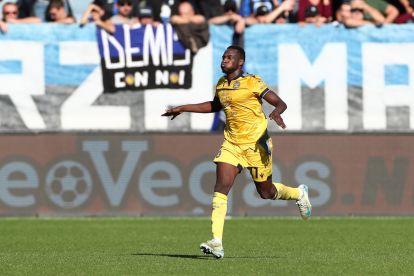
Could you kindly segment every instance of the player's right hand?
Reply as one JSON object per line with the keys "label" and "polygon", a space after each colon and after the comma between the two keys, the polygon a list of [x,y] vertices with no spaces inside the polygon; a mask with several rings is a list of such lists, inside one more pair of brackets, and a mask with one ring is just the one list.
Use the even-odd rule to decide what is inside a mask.
{"label": "player's right hand", "polygon": [[171,119],[172,120],[176,118],[174,117],[176,117],[182,113],[183,112],[180,112],[178,108],[169,108],[171,109],[167,109],[166,112],[161,115],[162,116],[168,116],[168,117],[172,116]]}
{"label": "player's right hand", "polygon": [[270,120],[274,120],[278,126],[279,125],[283,130],[284,128],[285,130],[286,126],[283,119],[280,114],[277,110],[278,109],[274,109],[269,115]]}

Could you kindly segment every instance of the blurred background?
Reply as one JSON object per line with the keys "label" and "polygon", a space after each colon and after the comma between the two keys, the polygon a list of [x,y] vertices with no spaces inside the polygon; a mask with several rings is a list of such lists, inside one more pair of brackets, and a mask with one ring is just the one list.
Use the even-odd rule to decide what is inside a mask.
{"label": "blurred background", "polygon": [[[207,101],[214,97],[216,81],[221,77],[220,63],[223,52],[230,44],[241,45],[246,51],[245,72],[259,75],[289,106],[283,116],[288,129],[281,131],[273,121],[269,121],[269,130],[273,139],[273,180],[292,186],[308,184],[315,216],[382,215],[411,215],[414,210],[414,136],[414,44],[413,3],[409,1],[362,0],[344,1],[319,0],[247,1],[109,0],[0,0],[0,216],[126,216],[209,216],[216,168],[212,161],[222,144],[225,114],[183,114],[173,121],[160,116],[169,106]],[[245,169],[238,177],[229,198],[228,214],[232,216],[297,216],[296,206],[287,202],[265,201],[258,196],[248,173]],[[266,116],[273,110],[265,102],[263,106]]]}

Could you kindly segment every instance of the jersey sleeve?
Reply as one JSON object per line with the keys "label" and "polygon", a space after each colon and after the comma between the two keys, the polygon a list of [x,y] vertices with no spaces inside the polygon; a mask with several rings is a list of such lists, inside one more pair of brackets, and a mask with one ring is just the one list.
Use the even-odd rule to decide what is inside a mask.
{"label": "jersey sleeve", "polygon": [[251,81],[250,83],[252,92],[257,96],[257,97],[262,98],[265,96],[268,91],[270,91],[268,87],[264,81],[259,77],[258,76],[254,76]]}

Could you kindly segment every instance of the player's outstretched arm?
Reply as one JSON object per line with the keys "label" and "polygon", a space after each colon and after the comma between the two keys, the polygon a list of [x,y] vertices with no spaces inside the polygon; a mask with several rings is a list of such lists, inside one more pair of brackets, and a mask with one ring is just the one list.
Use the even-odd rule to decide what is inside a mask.
{"label": "player's outstretched arm", "polygon": [[195,104],[191,104],[183,105],[167,109],[166,112],[161,115],[162,116],[171,116],[171,120],[172,120],[179,115],[184,112],[205,113],[217,112],[218,111],[222,108],[218,98],[216,97],[211,101]]}
{"label": "player's outstretched arm", "polygon": [[287,106],[285,102],[274,92],[270,90],[271,91],[268,91],[264,97],[264,98],[267,102],[275,107],[275,109],[269,114],[269,118],[277,123],[281,128],[285,129],[287,127],[286,126],[281,115],[287,108]]}

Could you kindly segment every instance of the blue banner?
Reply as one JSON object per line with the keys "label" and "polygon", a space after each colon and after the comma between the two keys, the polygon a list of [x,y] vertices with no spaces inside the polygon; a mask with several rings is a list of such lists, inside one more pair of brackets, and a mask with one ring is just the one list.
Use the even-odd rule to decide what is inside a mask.
{"label": "blue banner", "polygon": [[[95,28],[92,24],[81,28],[77,25],[43,24],[9,24],[9,31],[6,33],[0,33],[0,41],[39,42],[44,49],[44,71],[45,83],[48,85],[78,85],[96,68],[96,64],[64,64],[60,63],[60,56],[61,52],[60,45],[66,42],[89,42],[96,43]],[[16,73],[21,72],[21,62],[18,60],[8,60],[2,59],[0,62],[0,74],[13,72]],[[14,50],[10,48],[10,53]],[[79,57],[83,54],[79,52]]]}
{"label": "blue banner", "polygon": [[117,25],[115,34],[111,35],[101,29],[97,29],[98,42],[102,68],[103,82],[105,92],[115,92],[121,90],[138,90],[162,88],[190,88],[192,77],[192,55],[190,50],[185,48],[182,43],[178,38],[174,28],[169,24],[154,27],[150,25],[140,25],[131,28],[127,25]]}
{"label": "blue banner", "polygon": [[[245,33],[245,48],[247,55],[247,71],[256,74],[260,74],[269,85],[274,86],[278,86],[279,82],[279,70],[284,70],[279,66],[280,62],[279,49],[280,45],[289,44],[296,44],[300,46],[310,63],[314,63],[320,54],[324,46],[330,43],[342,43],[346,46],[347,62],[348,67],[347,74],[348,85],[362,86],[362,58],[361,46],[366,43],[414,43],[414,25],[410,24],[404,25],[388,25],[381,27],[377,27],[373,25],[357,28],[346,28],[342,25],[325,25],[318,27],[312,25],[300,26],[295,24],[275,25],[262,25],[258,24],[248,28]],[[393,74],[387,74],[388,81],[392,83],[398,83],[402,77],[407,76],[401,68],[388,72]],[[397,56],[400,53],[392,53]]]}
{"label": "blue banner", "polygon": [[[9,24],[8,33],[0,33],[0,131],[120,130],[147,131],[210,131],[214,121],[213,116],[192,114],[184,120],[171,122],[159,116],[167,106],[212,100],[215,84],[222,75],[220,68],[222,53],[232,42],[233,30],[230,26],[210,26],[210,43],[193,56],[182,46],[170,24],[156,28],[139,26],[132,28],[128,26],[118,26],[114,36],[97,29],[92,23],[80,29],[78,25],[40,24]],[[245,72],[260,75],[272,90],[276,91],[289,106],[283,115],[289,130],[300,131],[410,131],[414,129],[414,25],[387,25],[382,27],[368,26],[352,29],[348,29],[340,25],[325,25],[318,28],[312,25],[267,25],[248,26],[244,35],[244,47],[246,51]],[[121,96],[103,94],[104,91],[130,90]],[[271,122],[268,131],[280,131]],[[272,107],[264,104],[266,115]]]}

